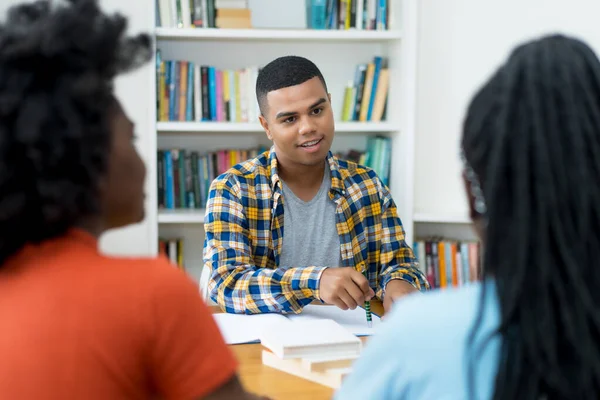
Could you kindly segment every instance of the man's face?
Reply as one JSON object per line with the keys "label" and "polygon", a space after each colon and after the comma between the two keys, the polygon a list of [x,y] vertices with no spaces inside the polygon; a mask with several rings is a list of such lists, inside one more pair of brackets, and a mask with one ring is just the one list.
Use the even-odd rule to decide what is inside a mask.
{"label": "man's face", "polygon": [[267,94],[265,115],[260,117],[260,121],[267,134],[268,138],[273,141],[278,161],[285,166],[292,166],[296,165],[311,166],[323,163],[331,146],[334,136],[334,119],[329,95],[318,77],[315,77],[301,84],[272,91]]}

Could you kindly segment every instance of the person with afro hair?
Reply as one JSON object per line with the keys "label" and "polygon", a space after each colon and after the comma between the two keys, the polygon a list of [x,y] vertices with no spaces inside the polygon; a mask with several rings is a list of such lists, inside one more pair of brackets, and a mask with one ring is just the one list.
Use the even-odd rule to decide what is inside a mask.
{"label": "person with afro hair", "polygon": [[98,238],[107,230],[139,222],[144,218],[144,193],[145,165],[135,149],[134,125],[114,95],[113,78],[142,65],[151,59],[152,43],[145,33],[131,38],[125,35],[127,21],[121,14],[105,15],[94,0],[51,1],[40,0],[11,7],[0,29],[0,399],[202,399],[256,399],[245,391],[237,377],[237,365],[193,281],[163,258],[120,258],[104,256],[98,249]]}

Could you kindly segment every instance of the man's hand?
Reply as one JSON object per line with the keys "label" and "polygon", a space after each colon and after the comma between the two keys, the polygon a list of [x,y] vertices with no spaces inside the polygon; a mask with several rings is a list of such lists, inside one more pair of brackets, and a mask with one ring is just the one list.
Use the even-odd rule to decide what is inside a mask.
{"label": "man's hand", "polygon": [[418,290],[408,282],[401,280],[395,279],[392,280],[386,285],[383,304],[385,313],[386,315],[391,311],[394,301],[402,297],[411,293],[418,292]]}
{"label": "man's hand", "polygon": [[370,287],[367,279],[363,275],[352,268],[346,267],[330,268],[325,269],[321,276],[319,284],[320,297],[325,303],[335,305],[342,310],[353,309],[374,297],[375,293]]}

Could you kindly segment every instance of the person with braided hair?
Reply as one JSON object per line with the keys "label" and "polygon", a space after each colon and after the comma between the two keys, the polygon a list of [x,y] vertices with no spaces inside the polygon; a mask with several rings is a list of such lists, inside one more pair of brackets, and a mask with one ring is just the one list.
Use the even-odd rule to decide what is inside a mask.
{"label": "person with braided hair", "polygon": [[[588,45],[579,39],[553,33],[521,44],[474,96],[467,111],[461,144],[465,183],[472,220],[485,248],[481,282],[461,288],[433,292],[399,301],[380,332],[372,340],[337,394],[336,399],[488,399],[503,400],[526,399],[600,399],[600,269],[595,264],[600,258],[600,84],[600,62]],[[377,373],[371,373],[373,365],[377,365]]]}
{"label": "person with braided hair", "polygon": [[148,35],[125,36],[127,20],[121,15],[103,15],[95,0],[37,1],[13,6],[0,26],[0,399],[60,399],[257,399],[245,391],[237,377],[237,362],[228,349],[194,282],[163,258],[120,258],[103,256],[98,249],[98,237],[107,230],[139,222],[144,218],[144,182],[146,169],[134,146],[134,127],[114,95],[113,80],[119,74],[136,68],[150,60],[153,46]]}

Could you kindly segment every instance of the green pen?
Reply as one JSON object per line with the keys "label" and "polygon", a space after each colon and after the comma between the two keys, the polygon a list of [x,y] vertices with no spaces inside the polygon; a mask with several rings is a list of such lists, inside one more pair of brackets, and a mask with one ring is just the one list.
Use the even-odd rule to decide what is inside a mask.
{"label": "green pen", "polygon": [[[371,312],[370,301],[368,300],[364,302],[364,307],[366,312],[367,326],[370,328],[372,328],[372,314]],[[363,270],[363,274],[368,280],[366,272],[366,267],[364,271]]]}

